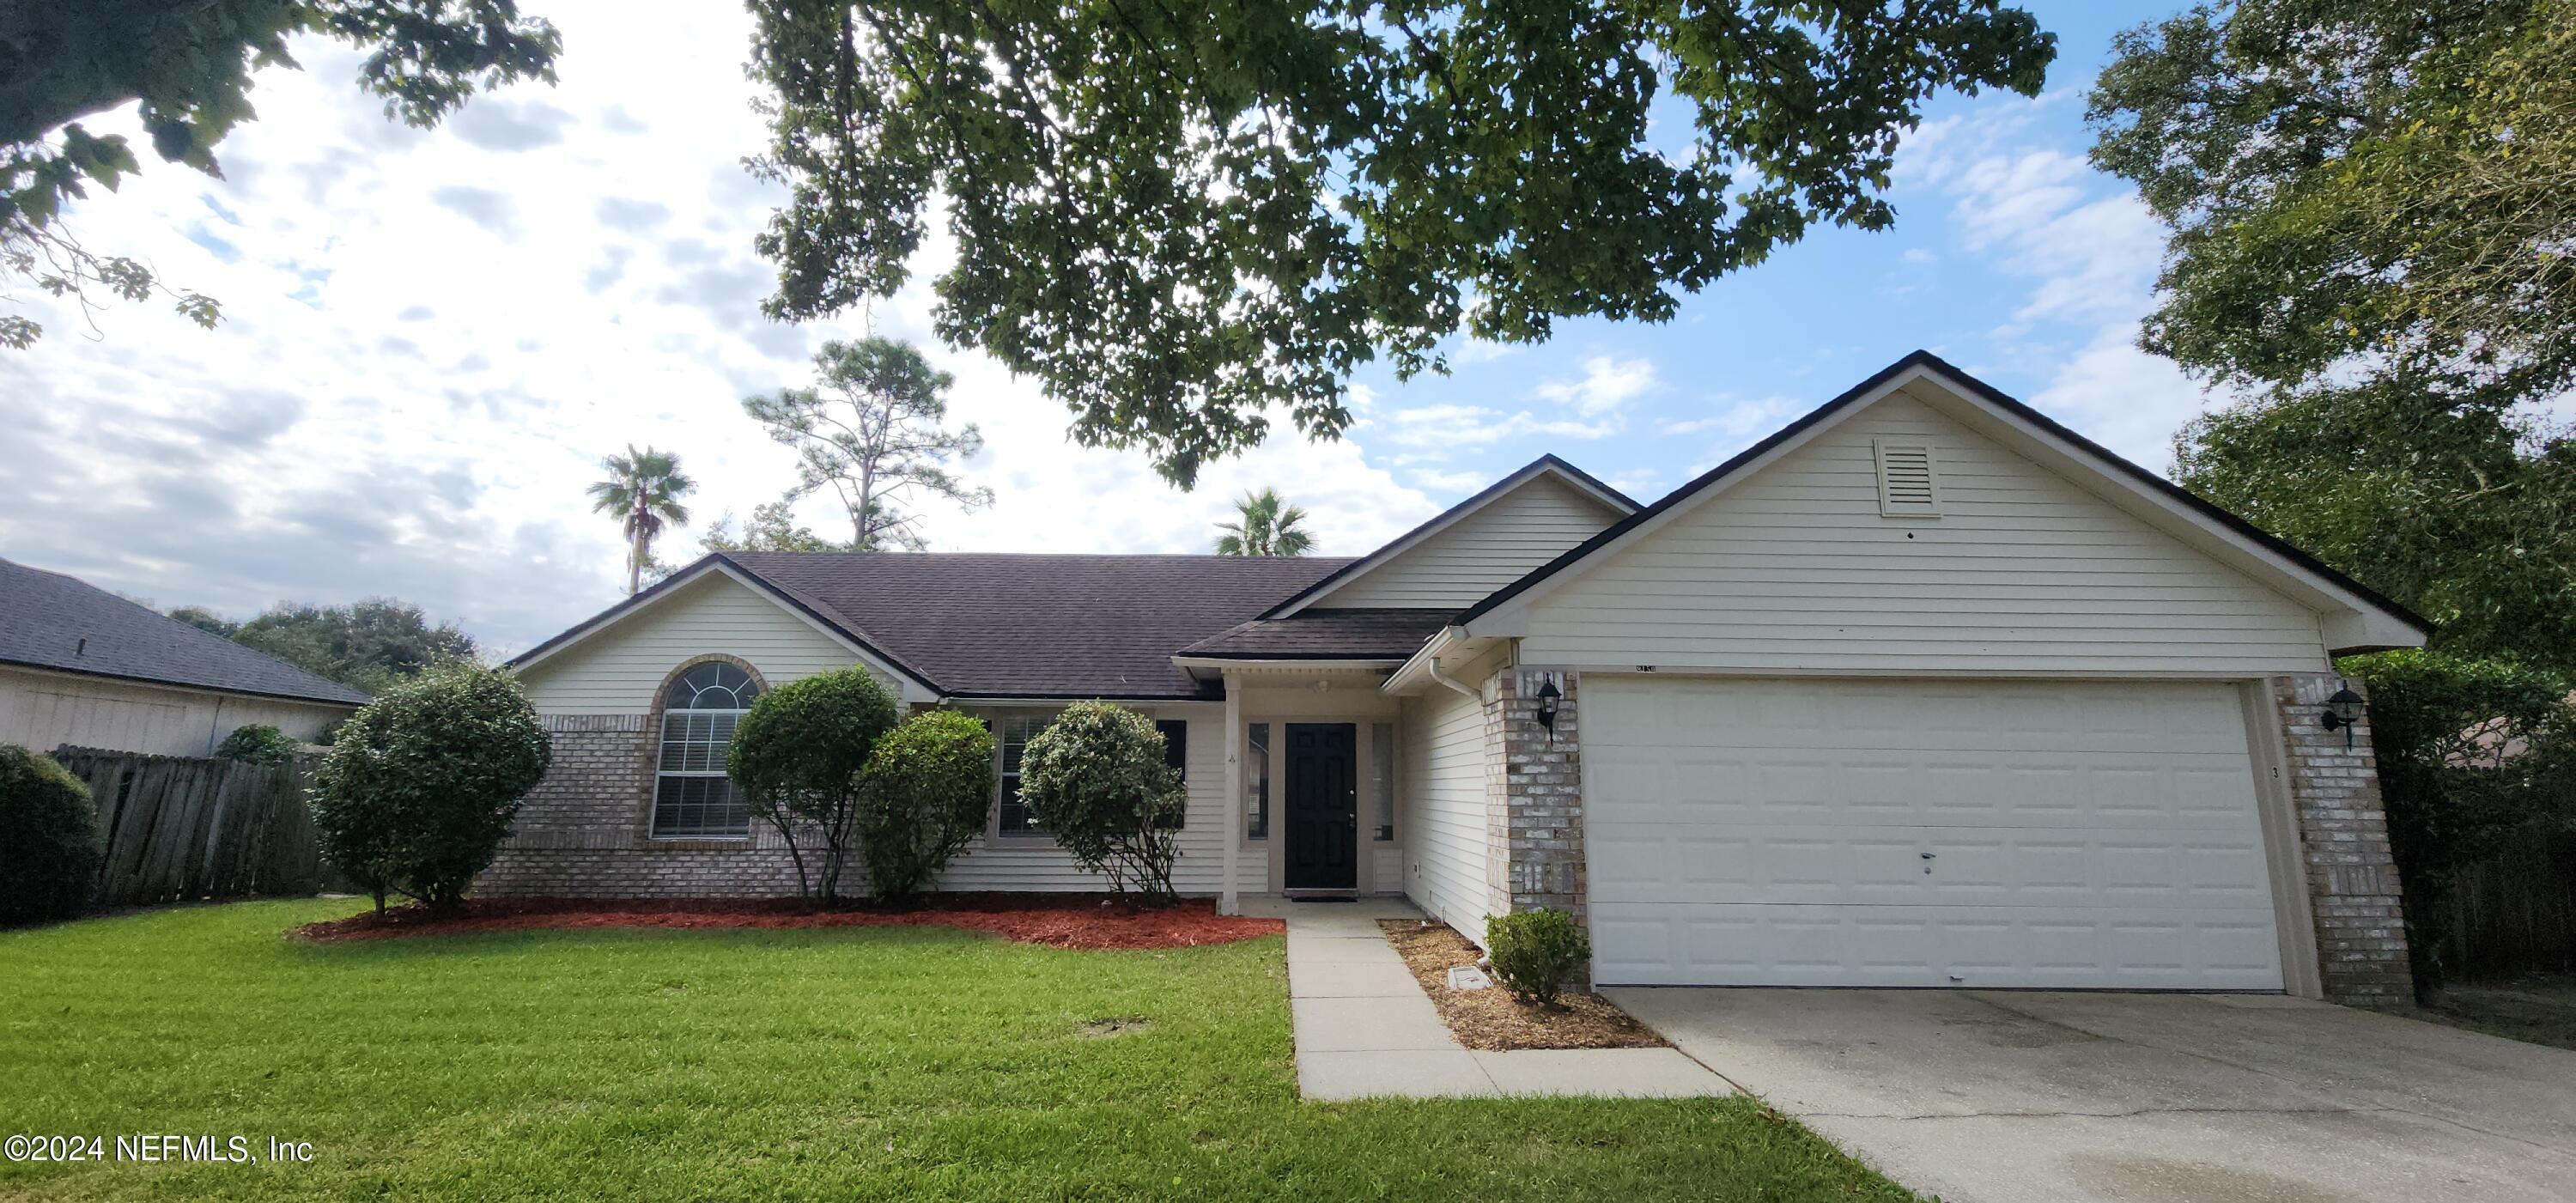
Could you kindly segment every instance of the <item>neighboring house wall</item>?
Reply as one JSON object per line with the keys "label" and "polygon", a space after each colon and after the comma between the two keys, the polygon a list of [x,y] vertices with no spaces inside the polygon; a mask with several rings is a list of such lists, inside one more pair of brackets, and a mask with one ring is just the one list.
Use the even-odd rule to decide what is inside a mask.
{"label": "neighboring house wall", "polygon": [[[1427,691],[1405,699],[1400,741],[1403,748],[1399,821],[1408,852],[1405,890],[1415,903],[1475,941],[1482,942],[1484,917],[1495,909],[1489,887],[1488,841],[1491,812],[1488,797],[1489,754],[1485,704],[1436,684]],[[1492,677],[1504,660],[1501,647],[1472,663],[1450,667],[1444,674],[1476,688]]]}
{"label": "neighboring house wall", "polygon": [[[2328,667],[2317,615],[1909,397],[1878,403],[1668,522],[1534,602],[1521,658],[1528,664],[1791,671],[2263,675]],[[1873,448],[1875,436],[1929,439],[1936,449],[1941,515],[1931,519],[1882,517]]]}
{"label": "neighboring house wall", "polygon": [[299,740],[312,741],[330,724],[355,712],[355,707],[303,702],[0,666],[0,743],[13,743],[43,751],[69,745],[162,755],[206,756],[233,730],[249,724],[269,724]]}
{"label": "neighboring house wall", "polygon": [[1623,515],[1553,476],[1541,475],[1376,567],[1351,579],[1314,602],[1317,608],[1466,608],[1608,527]]}
{"label": "neighboring house wall", "polygon": [[[776,601],[720,573],[710,573],[648,607],[529,667],[521,676],[531,700],[543,714],[640,714],[647,710],[675,666],[703,653],[721,652],[755,665],[771,687],[861,661],[851,649],[809,624]],[[873,665],[871,672],[893,697],[901,697],[900,682]]]}

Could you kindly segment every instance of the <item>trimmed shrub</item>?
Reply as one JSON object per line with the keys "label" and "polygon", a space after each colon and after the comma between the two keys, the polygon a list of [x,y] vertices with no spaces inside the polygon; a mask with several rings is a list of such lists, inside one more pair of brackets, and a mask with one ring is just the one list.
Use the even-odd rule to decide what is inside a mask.
{"label": "trimmed shrub", "polygon": [[274,765],[290,762],[298,747],[298,742],[273,725],[263,724],[246,724],[232,731],[215,750],[215,757],[258,765]]}
{"label": "trimmed shrub", "polygon": [[0,744],[0,923],[12,924],[69,919],[79,915],[92,900],[102,856],[98,819],[87,787],[50,757],[16,745]]}
{"label": "trimmed shrub", "polygon": [[933,883],[955,855],[984,831],[995,788],[994,737],[979,720],[960,712],[941,710],[911,715],[878,741],[867,766],[857,818],[859,850],[867,868],[871,892],[880,899],[899,899],[913,894]]}
{"label": "trimmed shrub", "polygon": [[1587,936],[1569,912],[1543,909],[1487,918],[1488,958],[1495,976],[1521,1003],[1553,1007],[1564,987],[1584,972],[1592,953]]}
{"label": "trimmed shrub", "polygon": [[1172,899],[1171,869],[1178,854],[1178,826],[1186,804],[1181,776],[1167,764],[1164,738],[1149,718],[1103,701],[1068,706],[1056,721],[1028,741],[1021,760],[1020,796],[1033,817],[1082,867],[1107,875],[1114,891],[1123,895],[1132,888],[1155,900]]}
{"label": "trimmed shrub", "polygon": [[739,722],[728,752],[728,774],[746,795],[753,812],[780,833],[796,866],[801,897],[831,905],[839,901],[839,883],[855,839],[863,773],[880,740],[895,726],[895,703],[867,672],[855,667],[813,675],[763,693]]}
{"label": "trimmed shrub", "polygon": [[551,760],[550,737],[517,683],[504,671],[461,665],[435,669],[387,691],[351,717],[311,778],[310,803],[324,856],[372,895],[380,911],[389,892],[404,894],[440,911],[453,910],[507,837],[523,796],[543,778]]}

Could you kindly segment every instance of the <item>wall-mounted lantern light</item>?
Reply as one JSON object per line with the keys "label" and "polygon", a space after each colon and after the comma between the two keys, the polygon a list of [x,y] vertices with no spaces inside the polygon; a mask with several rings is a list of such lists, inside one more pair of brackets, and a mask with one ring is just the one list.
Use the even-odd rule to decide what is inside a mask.
{"label": "wall-mounted lantern light", "polygon": [[1538,701],[1537,720],[1552,736],[1555,729],[1562,692],[1553,680],[1544,680],[1535,696]]}
{"label": "wall-mounted lantern light", "polygon": [[2361,720],[2365,711],[2365,700],[2339,678],[2339,688],[2327,701],[2319,722],[2329,732],[2339,729],[2345,731],[2348,750],[2355,745],[2352,730]]}

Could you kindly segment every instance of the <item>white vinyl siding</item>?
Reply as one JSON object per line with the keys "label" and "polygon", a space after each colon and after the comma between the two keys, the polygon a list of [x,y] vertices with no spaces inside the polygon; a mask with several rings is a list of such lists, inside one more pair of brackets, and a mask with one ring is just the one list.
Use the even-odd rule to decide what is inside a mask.
{"label": "white vinyl siding", "polygon": [[[656,692],[682,663],[709,654],[732,655],[755,665],[770,688],[820,672],[847,667],[860,661],[848,647],[822,633],[769,597],[719,573],[711,573],[527,669],[522,678],[535,708],[546,714],[638,714],[651,710]],[[887,672],[870,670],[891,697],[901,699],[901,682]]]}
{"label": "white vinyl siding", "polygon": [[314,740],[326,726],[355,712],[357,708],[156,686],[152,684],[0,668],[0,743],[13,743],[46,753],[65,745],[174,756],[206,756],[237,727],[254,724],[272,725],[301,742]]}
{"label": "white vinyl siding", "polygon": [[2243,710],[2235,686],[2226,683],[1729,679],[1587,674],[1583,700],[1586,842],[1597,981],[1611,984],[2216,989],[2278,990],[2283,982],[2267,856]]}
{"label": "white vinyl siding", "polygon": [[[1207,895],[1221,892],[1226,806],[1224,708],[1219,704],[1192,703],[1164,705],[1140,704],[1134,708],[1154,719],[1180,719],[1188,722],[1185,776],[1187,808],[1174,870],[1174,887],[1183,894]],[[1042,833],[980,838],[949,865],[937,888],[952,891],[1032,891],[1087,892],[1107,889],[1103,879],[1078,867],[1064,851]],[[1268,891],[1265,860],[1257,853],[1241,856],[1237,889],[1248,894]],[[967,711],[991,717],[987,711]]]}
{"label": "white vinyl siding", "polygon": [[[2325,669],[2327,660],[2317,615],[1908,396],[1887,398],[1585,569],[1531,605],[1523,663],[1785,671],[2271,674]],[[1896,518],[1882,516],[1873,441],[1934,445],[1940,516]]]}
{"label": "white vinyl siding", "polygon": [[[1488,905],[1488,752],[1482,703],[1436,684],[1424,693],[1406,698],[1399,739],[1402,811],[1398,818],[1399,834],[1411,863],[1404,879],[1406,894],[1425,911],[1481,944]],[[1470,686],[1480,686],[1501,664],[1499,650],[1468,666],[1451,666],[1448,674]]]}
{"label": "white vinyl siding", "polygon": [[1541,474],[1388,560],[1352,578],[1310,604],[1317,608],[1466,608],[1608,527],[1623,515],[1551,474]]}

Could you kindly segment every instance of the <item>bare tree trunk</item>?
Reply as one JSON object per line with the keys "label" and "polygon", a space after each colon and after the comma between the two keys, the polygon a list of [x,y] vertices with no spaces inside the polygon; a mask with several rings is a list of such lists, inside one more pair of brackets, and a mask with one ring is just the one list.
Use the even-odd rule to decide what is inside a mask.
{"label": "bare tree trunk", "polygon": [[640,592],[640,574],[643,563],[648,553],[642,520],[646,511],[646,499],[639,488],[634,519],[633,545],[630,554],[630,597]]}

